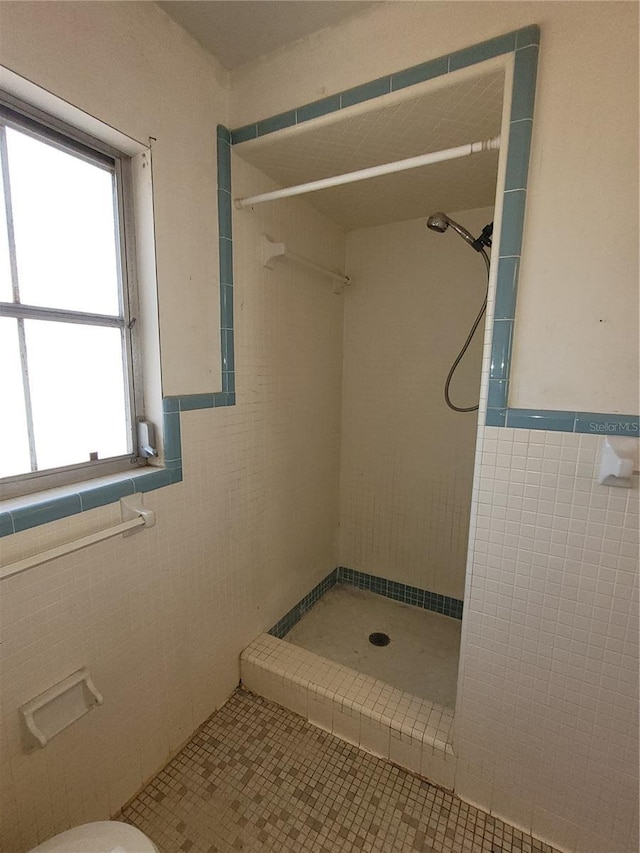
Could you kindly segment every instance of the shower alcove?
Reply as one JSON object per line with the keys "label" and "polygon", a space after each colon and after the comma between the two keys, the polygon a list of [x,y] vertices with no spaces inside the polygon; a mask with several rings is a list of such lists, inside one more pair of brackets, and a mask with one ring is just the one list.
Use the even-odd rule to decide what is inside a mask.
{"label": "shower alcove", "polygon": [[[505,165],[505,143],[500,151],[494,150],[312,192],[299,198],[256,203],[233,211],[234,270],[237,280],[251,267],[262,267],[260,300],[285,299],[305,311],[299,289],[315,289],[313,312],[319,335],[331,324],[335,345],[329,364],[319,364],[293,329],[265,330],[271,341],[284,334],[291,367],[281,380],[333,385],[338,403],[331,422],[332,470],[317,470],[315,476],[335,490],[335,512],[319,514],[316,523],[337,530],[335,569],[293,599],[270,631],[257,637],[241,654],[242,685],[285,706],[348,741],[453,789],[455,768],[453,728],[478,412],[455,413],[445,406],[444,380],[482,304],[488,280],[482,259],[451,231],[439,235],[425,228],[428,215],[444,210],[476,236],[492,220]],[[233,142],[232,196],[235,200],[503,135],[509,121],[505,88],[509,58],[499,57],[257,138]],[[478,403],[483,355],[484,319],[453,379],[450,396],[461,407]],[[290,251],[340,275],[332,278],[294,258],[276,257],[263,267],[265,241],[282,242]],[[307,205],[328,228],[300,222],[300,205]],[[387,632],[391,643],[378,648],[367,641],[372,632]]]}

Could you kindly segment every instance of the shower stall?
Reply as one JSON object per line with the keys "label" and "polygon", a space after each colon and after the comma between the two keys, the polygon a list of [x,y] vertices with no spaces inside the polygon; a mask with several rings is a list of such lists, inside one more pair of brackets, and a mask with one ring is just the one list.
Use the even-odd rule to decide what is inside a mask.
{"label": "shower stall", "polygon": [[[346,740],[452,788],[455,762],[453,731],[482,363],[496,188],[501,166],[500,135],[504,128],[504,66],[491,63],[385,97],[383,104],[367,104],[284,131],[236,144],[233,157],[234,241],[254,247],[251,262],[279,272],[294,300],[296,287],[317,287],[335,302],[321,310],[341,327],[340,363],[334,376],[340,384],[339,446],[337,450],[337,565],[301,597],[242,652],[241,675],[244,686],[286,706]],[[344,251],[340,259],[323,257],[322,240],[295,233],[296,205],[307,204],[342,232]]]}

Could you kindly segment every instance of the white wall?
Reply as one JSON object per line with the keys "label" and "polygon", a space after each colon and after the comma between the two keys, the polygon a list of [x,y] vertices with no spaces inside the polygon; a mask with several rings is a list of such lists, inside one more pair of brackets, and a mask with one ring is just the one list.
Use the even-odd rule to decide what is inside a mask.
{"label": "white wall", "polygon": [[239,126],[534,22],[542,29],[532,153],[510,398],[511,407],[638,413],[638,207],[637,203],[638,75],[638,6],[633,2],[390,2],[232,72],[231,124]]}
{"label": "white wall", "polygon": [[[190,412],[182,416],[184,482],[146,495],[146,501],[157,513],[157,527],[126,540],[112,540],[4,581],[0,590],[2,629],[0,849],[18,853],[73,824],[108,817],[124,804],[234,689],[239,679],[239,651],[259,633],[267,629],[338,563],[336,546],[341,372],[342,301],[330,283],[290,266],[271,272],[260,267],[256,236],[264,226],[260,218],[246,211],[235,216],[235,236],[239,247],[236,275],[237,407]],[[228,123],[225,76],[191,39],[152,3],[3,3],[0,9],[1,62],[122,131],[143,140],[153,135],[156,223],[164,389],[169,394],[219,390],[218,274],[215,145],[216,123]],[[17,707],[81,666],[88,666],[106,702],[34,754],[22,753]],[[277,206],[267,224],[273,235],[330,264],[344,266],[344,236],[300,200]],[[1,539],[3,563],[120,521],[114,505]],[[269,185],[259,174],[235,162],[233,174],[239,188],[258,190]]]}
{"label": "white wall", "polygon": [[[484,297],[487,277],[482,259],[451,231],[443,235],[427,230],[425,218],[350,232],[347,237],[347,270],[353,281],[345,295],[344,367],[341,472],[340,565],[458,598],[463,598],[477,420],[477,412],[456,413],[447,408],[443,394],[445,378],[470,329]],[[481,325],[451,384],[451,398],[459,407],[478,404],[483,330]],[[450,214],[476,234],[493,218],[492,208]]]}

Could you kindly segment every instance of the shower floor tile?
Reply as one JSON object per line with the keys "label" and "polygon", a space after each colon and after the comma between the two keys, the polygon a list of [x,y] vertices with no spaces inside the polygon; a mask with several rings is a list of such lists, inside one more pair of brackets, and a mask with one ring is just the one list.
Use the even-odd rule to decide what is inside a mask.
{"label": "shower floor tile", "polygon": [[553,849],[402,769],[366,753],[313,726],[292,712],[239,689],[153,781],[123,811],[119,818],[138,827],[154,841],[162,853],[233,853],[237,851],[291,851],[309,853],[336,853],[354,851],[398,853],[554,853]]}
{"label": "shower floor tile", "polygon": [[[286,641],[383,681],[399,689],[454,709],[460,644],[461,620],[409,605],[346,584],[338,584],[328,591],[285,637]],[[372,632],[386,633],[392,641],[386,646],[373,646],[368,639]]]}

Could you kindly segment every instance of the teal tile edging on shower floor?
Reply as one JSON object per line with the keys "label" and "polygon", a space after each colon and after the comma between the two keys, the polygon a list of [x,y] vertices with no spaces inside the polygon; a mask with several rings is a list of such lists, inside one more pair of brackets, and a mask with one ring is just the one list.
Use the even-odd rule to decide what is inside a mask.
{"label": "teal tile edging on shower floor", "polygon": [[540,32],[538,25],[531,25],[365,83],[314,102],[232,130],[231,145],[239,144],[340,111],[353,105],[374,99],[504,54],[514,53],[513,89],[503,207],[502,233],[497,257],[498,269],[487,408],[485,422],[487,426],[510,427],[601,434],[638,435],[638,416],[507,408],[513,333],[526,201],[527,184],[534,111]]}
{"label": "teal tile edging on shower floor", "polygon": [[338,583],[345,583],[392,599],[407,604],[415,606],[458,619],[462,618],[463,602],[460,600],[355,570],[340,566],[333,570],[267,632],[280,639],[284,638],[287,634],[327,591]]}
{"label": "teal tile edging on shower floor", "polygon": [[113,482],[98,485],[89,481],[78,483],[74,492],[66,489],[64,495],[48,498],[44,492],[33,496],[33,500],[9,511],[0,512],[0,538],[85,511],[116,502],[121,498],[136,492],[147,492],[181,482],[183,478],[181,431],[181,413],[188,411],[235,406],[235,355],[234,351],[231,174],[230,132],[225,126],[218,125],[216,138],[218,201],[220,333],[221,375],[221,391],[208,393],[168,396],[163,398],[163,429],[164,461],[162,467],[144,466],[133,469],[130,475],[123,475]]}

